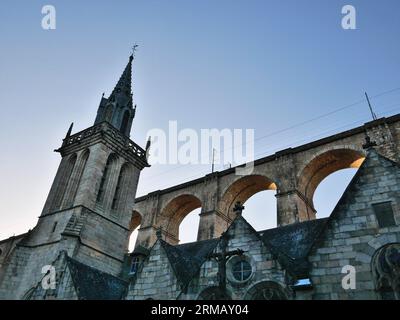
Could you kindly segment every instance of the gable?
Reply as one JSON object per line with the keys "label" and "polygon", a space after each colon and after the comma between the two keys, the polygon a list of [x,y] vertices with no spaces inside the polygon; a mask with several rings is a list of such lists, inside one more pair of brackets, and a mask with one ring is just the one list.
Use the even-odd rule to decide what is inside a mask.
{"label": "gable", "polygon": [[172,246],[164,241],[160,240],[162,246],[167,255],[172,268],[182,289],[186,287],[192,278],[194,278],[198,273],[202,265],[217,245],[220,239],[211,239],[174,246]]}
{"label": "gable", "polygon": [[67,264],[74,286],[77,297],[82,300],[121,300],[125,298],[128,283],[123,280],[79,262],[67,256]]}
{"label": "gable", "polygon": [[400,168],[399,164],[379,154],[373,149],[368,151],[367,156],[363,163],[349,184],[332,212],[323,228],[319,231],[318,241],[312,246],[311,250],[315,249],[322,241],[328,237],[329,232],[339,228],[340,232],[346,232],[355,233],[362,229],[375,229],[379,228],[378,223],[368,222],[366,218],[361,222],[357,222],[357,217],[374,215],[373,205],[387,201],[396,201],[399,205],[400,183]]}

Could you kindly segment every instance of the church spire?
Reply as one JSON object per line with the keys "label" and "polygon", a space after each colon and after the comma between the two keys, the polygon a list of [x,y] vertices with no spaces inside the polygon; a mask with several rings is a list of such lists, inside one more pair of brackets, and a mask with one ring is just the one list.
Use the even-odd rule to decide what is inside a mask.
{"label": "church spire", "polygon": [[125,135],[129,137],[133,119],[135,115],[135,109],[133,108],[132,95],[132,62],[134,58],[134,52],[137,46],[134,46],[132,54],[129,56],[129,60],[122,74],[112,92],[108,98],[102,97],[94,125],[101,122],[107,122],[119,130]]}
{"label": "church spire", "polygon": [[120,105],[125,105],[130,104],[132,107],[132,90],[131,83],[132,79],[131,76],[132,72],[132,68],[133,54],[130,54],[129,61],[124,70],[119,80],[113,90],[108,100],[117,102]]}

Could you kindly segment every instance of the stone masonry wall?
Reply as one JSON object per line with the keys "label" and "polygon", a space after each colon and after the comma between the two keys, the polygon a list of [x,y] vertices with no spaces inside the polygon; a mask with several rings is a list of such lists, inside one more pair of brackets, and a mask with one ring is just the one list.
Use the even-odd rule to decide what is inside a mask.
{"label": "stone masonry wall", "polygon": [[142,300],[150,298],[155,299],[163,299],[167,300],[174,299],[178,296],[179,291],[176,277],[165,252],[161,246],[158,240],[153,247],[149,256],[143,266],[141,270],[138,271],[136,281],[131,284],[127,298],[129,300]]}
{"label": "stone masonry wall", "polygon": [[[329,224],[325,230],[323,236],[310,255],[309,260],[312,264],[311,279],[314,285],[313,299],[375,299],[380,298],[375,291],[373,278],[371,270],[371,259],[376,250],[388,243],[400,242],[400,193],[399,168],[392,163],[380,157],[373,151],[362,169],[362,174],[358,180],[347,193],[345,199],[341,202]],[[379,228],[372,204],[386,201],[391,201],[397,226]],[[344,265],[353,265],[356,270],[356,290],[344,290],[341,284],[342,278],[346,275],[341,273]]]}

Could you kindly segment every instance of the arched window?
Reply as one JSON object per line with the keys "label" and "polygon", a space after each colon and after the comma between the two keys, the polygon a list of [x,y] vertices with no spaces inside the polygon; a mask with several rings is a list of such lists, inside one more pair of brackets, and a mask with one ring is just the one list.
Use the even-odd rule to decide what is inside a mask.
{"label": "arched window", "polygon": [[111,123],[112,122],[113,108],[113,107],[110,103],[106,108],[104,114],[104,121],[107,121]]}
{"label": "arched window", "polygon": [[116,158],[115,154],[111,154],[108,158],[106,165],[103,172],[102,178],[100,184],[99,190],[98,192],[96,201],[101,204],[103,202],[106,189],[110,174],[112,164]]}
{"label": "arched window", "polygon": [[130,168],[128,164],[125,164],[121,167],[120,172],[117,181],[117,182],[112,203],[112,209],[114,210],[121,209],[122,205],[121,204],[123,199],[122,194],[123,196],[124,190],[123,189],[126,184],[126,181],[129,177],[129,168]]}
{"label": "arched window", "polygon": [[264,281],[256,284],[248,290],[243,300],[289,300],[290,294],[287,289],[283,288],[279,283],[271,281]]}
{"label": "arched window", "polygon": [[138,256],[134,256],[132,259],[131,265],[129,273],[131,275],[137,274],[135,273],[137,272],[140,265],[140,258]]}
{"label": "arched window", "polygon": [[124,113],[123,118],[121,124],[121,129],[120,131],[125,134],[129,134],[126,131],[127,129],[130,117],[130,113],[127,109]]}
{"label": "arched window", "polygon": [[60,209],[63,200],[66,192],[67,186],[70,180],[76,161],[77,157],[75,153],[67,159],[65,164],[60,168],[61,172],[61,176],[58,182],[57,188],[55,192],[53,204],[51,207],[52,210],[56,210]]}
{"label": "arched window", "polygon": [[375,286],[376,290],[380,295],[381,299],[386,300],[400,300],[400,243],[391,243],[380,248],[376,251],[372,258],[371,262],[371,266],[374,278]]}
{"label": "arched window", "polygon": [[63,201],[62,208],[66,208],[71,207],[74,203],[75,198],[84,169],[86,165],[87,160],[89,156],[89,150],[85,150],[80,156],[77,161],[68,183]]}

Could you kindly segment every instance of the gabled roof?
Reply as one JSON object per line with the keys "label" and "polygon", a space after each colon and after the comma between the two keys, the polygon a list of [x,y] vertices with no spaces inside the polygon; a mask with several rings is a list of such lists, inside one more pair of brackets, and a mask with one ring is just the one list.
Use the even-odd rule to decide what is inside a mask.
{"label": "gabled roof", "polygon": [[202,265],[206,260],[208,256],[216,246],[220,239],[210,239],[196,242],[173,246],[162,240],[159,240],[161,245],[165,251],[172,268],[182,288],[183,288],[189,283],[191,279],[197,275]]}
{"label": "gabled roof", "polygon": [[263,240],[264,241],[289,257],[293,259],[298,259],[306,257],[310,248],[314,241],[317,233],[329,218],[322,218],[284,226],[259,232]]}
{"label": "gabled roof", "polygon": [[317,219],[275,228],[259,232],[263,241],[277,257],[278,261],[291,273],[298,278],[307,277],[309,266],[307,259],[308,253],[319,233],[329,218],[324,218],[322,219]]}
{"label": "gabled roof", "polygon": [[[321,239],[326,229],[331,222],[336,219],[339,214],[342,210],[342,208],[349,200],[349,199],[353,198],[353,194],[357,191],[357,185],[364,174],[368,167],[370,167],[374,157],[379,161],[395,169],[399,175],[400,171],[400,164],[378,153],[375,149],[372,148],[368,150],[366,158],[346,188],[331,214],[328,218],[326,222],[320,230],[316,239]],[[314,248],[317,242],[316,240],[310,249],[309,252]]]}
{"label": "gabled roof", "polygon": [[83,300],[119,300],[124,299],[128,287],[128,283],[112,275],[88,266],[69,257],[67,257],[67,263],[78,299]]}
{"label": "gabled roof", "polygon": [[307,260],[307,255],[318,234],[318,232],[326,222],[328,218],[307,221],[257,232],[247,221],[241,214],[232,223],[226,232],[235,227],[236,224],[242,222],[247,225],[250,231],[259,239],[261,243],[267,247],[283,268],[287,270],[294,278],[304,278],[308,276],[309,264]]}

